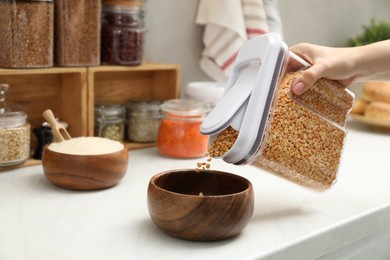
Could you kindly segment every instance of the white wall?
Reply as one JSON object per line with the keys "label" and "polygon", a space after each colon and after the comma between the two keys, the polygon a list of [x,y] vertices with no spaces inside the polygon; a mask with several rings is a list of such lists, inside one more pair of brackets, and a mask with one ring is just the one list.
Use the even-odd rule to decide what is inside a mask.
{"label": "white wall", "polygon": [[[369,24],[371,17],[380,20],[386,19],[390,22],[390,0],[279,0],[279,6],[284,28],[284,39],[289,46],[301,42],[308,42],[332,46],[345,46],[347,39],[361,32],[362,25]],[[148,0],[147,5],[147,20],[148,32],[145,57],[147,61],[153,62],[176,63],[182,66],[182,88],[188,81],[211,80],[199,69],[198,62],[202,49],[202,36],[203,28],[194,23],[199,0]]]}
{"label": "white wall", "polygon": [[147,12],[146,21],[148,29],[146,44],[146,49],[145,56],[146,60],[152,62],[175,63],[181,65],[181,77],[182,87],[191,81],[210,80],[200,69],[198,65],[198,61],[200,57],[202,49],[202,41],[203,27],[196,25],[195,20],[198,3],[199,0],[147,0]]}
{"label": "white wall", "polygon": [[380,20],[386,19],[390,21],[390,0],[291,0],[278,0],[280,13],[283,20],[285,40],[289,46],[301,42],[307,42],[332,46],[345,46],[347,39],[360,33],[363,25],[368,25],[372,18]]}

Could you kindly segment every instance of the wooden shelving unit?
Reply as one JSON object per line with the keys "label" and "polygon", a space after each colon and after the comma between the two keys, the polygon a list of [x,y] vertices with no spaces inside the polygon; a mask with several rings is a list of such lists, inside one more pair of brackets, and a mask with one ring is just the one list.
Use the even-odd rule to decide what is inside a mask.
{"label": "wooden shelving unit", "polygon": [[[42,115],[43,111],[48,108],[52,109],[55,115],[69,124],[69,133],[73,136],[84,136],[88,134],[87,123],[87,68],[50,68],[46,69],[0,69],[0,83],[9,83],[10,87],[6,100],[7,104],[19,108],[28,114],[28,121],[31,125],[31,129],[38,127],[44,122]],[[32,149],[36,148],[36,138],[32,135]]]}
{"label": "wooden shelving unit", "polygon": [[[125,104],[130,101],[141,100],[145,101],[166,100],[179,97],[180,79],[180,68],[178,65],[166,64],[146,64],[141,66],[128,67],[120,66],[101,66],[88,68],[88,135],[92,136],[94,131],[94,106],[98,103],[106,103]],[[155,144],[145,143],[147,144],[126,142],[126,146],[130,149],[136,149],[153,146]]]}
{"label": "wooden shelving unit", "polygon": [[[10,83],[10,89],[7,95],[7,102],[20,108],[28,114],[28,120],[32,129],[41,125],[43,121],[42,112],[49,108],[53,110],[54,114],[69,125],[68,130],[72,137],[83,136],[92,136],[94,127],[94,105],[98,102],[106,102],[125,103],[131,100],[165,100],[178,97],[180,85],[180,66],[173,64],[146,64],[139,66],[128,67],[122,66],[102,66],[86,68],[58,68],[36,69],[0,69],[0,83]],[[128,149],[135,149],[152,146],[154,144],[126,143]],[[32,135],[32,149],[36,148],[36,138]]]}

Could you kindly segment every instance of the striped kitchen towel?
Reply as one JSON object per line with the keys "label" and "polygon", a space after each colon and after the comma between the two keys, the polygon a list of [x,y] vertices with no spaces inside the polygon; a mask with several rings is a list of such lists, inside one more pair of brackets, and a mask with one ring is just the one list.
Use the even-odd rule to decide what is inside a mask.
{"label": "striped kitchen towel", "polygon": [[233,63],[240,48],[247,39],[272,31],[282,34],[281,27],[281,21],[277,7],[276,0],[200,0],[196,19],[196,23],[205,26],[203,38],[204,48],[200,62],[200,66],[203,71],[213,79],[217,81],[226,81],[233,67]]}

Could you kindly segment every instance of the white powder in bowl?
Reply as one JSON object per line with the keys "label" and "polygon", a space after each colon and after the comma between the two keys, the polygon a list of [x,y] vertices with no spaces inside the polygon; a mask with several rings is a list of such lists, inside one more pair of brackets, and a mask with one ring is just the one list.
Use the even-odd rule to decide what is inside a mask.
{"label": "white powder in bowl", "polygon": [[54,142],[49,145],[48,149],[52,151],[65,154],[82,155],[91,155],[108,154],[120,151],[125,147],[122,143],[105,138],[99,137],[77,137],[72,139],[59,142]]}

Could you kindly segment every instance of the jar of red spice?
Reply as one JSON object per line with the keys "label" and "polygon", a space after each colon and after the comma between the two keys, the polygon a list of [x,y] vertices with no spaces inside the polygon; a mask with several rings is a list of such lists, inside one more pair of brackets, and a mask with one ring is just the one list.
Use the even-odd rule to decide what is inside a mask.
{"label": "jar of red spice", "polygon": [[158,133],[157,142],[157,146],[161,154],[171,157],[180,158],[195,158],[204,156],[207,150],[208,142],[208,136],[200,134],[200,127],[203,121],[203,120],[210,110],[210,106],[204,103],[191,100],[177,99],[173,99],[164,102],[162,105],[163,119],[162,119]]}
{"label": "jar of red spice", "polygon": [[143,60],[145,33],[146,31],[144,21],[143,8],[142,10],[143,3],[136,1],[123,1],[107,0],[103,2],[103,3],[101,38],[101,59],[103,64],[118,65],[140,65]]}

